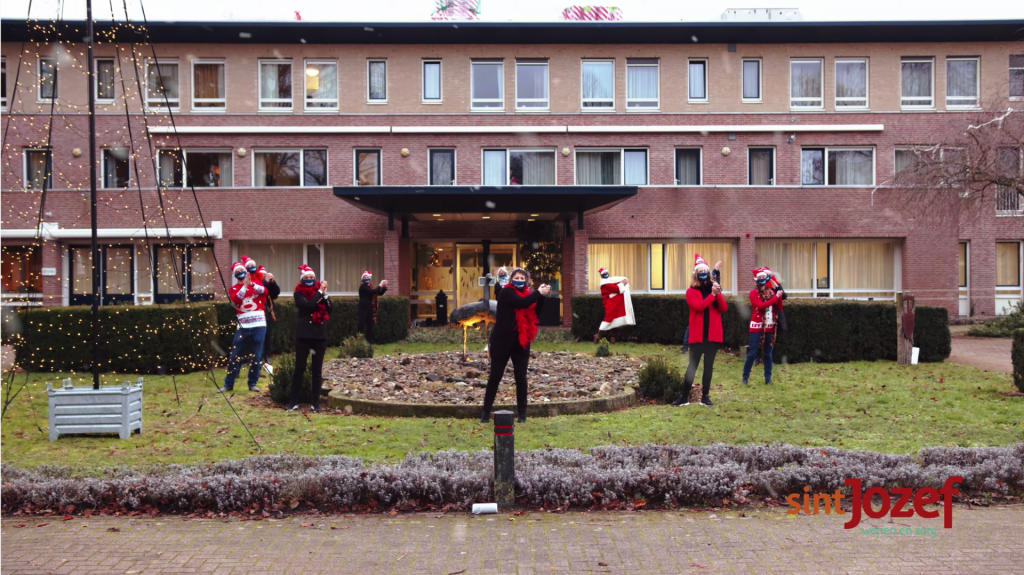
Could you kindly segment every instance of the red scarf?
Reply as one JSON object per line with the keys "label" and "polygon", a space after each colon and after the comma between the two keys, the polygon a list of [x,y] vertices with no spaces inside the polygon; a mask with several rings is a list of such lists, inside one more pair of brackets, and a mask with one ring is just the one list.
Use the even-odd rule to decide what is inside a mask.
{"label": "red scarf", "polygon": [[[520,346],[524,348],[530,344],[536,337],[538,328],[538,320],[535,308],[535,303],[525,308],[515,310],[516,324]],[[531,292],[530,286],[526,286],[521,290],[510,284],[502,288],[505,289],[511,287],[519,297],[527,297]]]}
{"label": "red scarf", "polygon": [[[317,303],[317,308],[311,315],[311,321],[315,324],[322,324],[329,320],[329,316],[326,305],[322,299]],[[318,291],[315,286],[306,286],[300,283],[296,286],[295,291],[299,293],[307,299],[312,300]]]}

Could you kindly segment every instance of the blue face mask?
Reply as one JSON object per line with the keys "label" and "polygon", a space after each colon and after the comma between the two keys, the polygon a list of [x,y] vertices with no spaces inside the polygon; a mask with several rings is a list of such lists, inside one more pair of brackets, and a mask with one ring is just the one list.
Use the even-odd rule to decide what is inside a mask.
{"label": "blue face mask", "polygon": [[255,266],[250,267],[246,268],[250,274],[254,274],[256,273],[258,268]]}
{"label": "blue face mask", "polygon": [[511,283],[514,287],[518,289],[522,289],[526,286],[527,282],[524,280],[512,280]]}
{"label": "blue face mask", "polygon": [[760,278],[756,280],[756,282],[759,286],[763,286],[767,284],[768,280],[767,278]]}
{"label": "blue face mask", "polygon": [[707,273],[698,273],[696,277],[701,282],[707,282],[709,278],[709,274]]}
{"label": "blue face mask", "polygon": [[247,274],[243,271],[238,271],[240,272],[235,273],[235,277],[239,280],[244,280]]}
{"label": "blue face mask", "polygon": [[370,279],[369,278],[366,278],[362,279],[362,281],[363,284],[368,284],[370,283]]}
{"label": "blue face mask", "polygon": [[315,279],[302,279],[301,282],[304,286],[311,287],[315,285],[316,281]]}
{"label": "blue face mask", "polygon": [[607,279],[609,277],[609,273],[606,272],[606,273],[601,274],[601,277],[605,279]]}

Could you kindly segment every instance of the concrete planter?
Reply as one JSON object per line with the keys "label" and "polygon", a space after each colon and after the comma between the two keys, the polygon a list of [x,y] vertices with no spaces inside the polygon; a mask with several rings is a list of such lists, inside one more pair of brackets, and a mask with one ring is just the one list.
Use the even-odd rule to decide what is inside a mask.
{"label": "concrete planter", "polygon": [[63,380],[63,388],[53,389],[51,384],[47,382],[47,392],[49,400],[49,441],[55,441],[61,434],[104,433],[118,433],[121,439],[127,439],[133,430],[142,433],[142,400],[143,378],[139,377],[135,386],[126,381],[118,387],[110,386],[96,390],[91,387],[74,387],[69,379]]}

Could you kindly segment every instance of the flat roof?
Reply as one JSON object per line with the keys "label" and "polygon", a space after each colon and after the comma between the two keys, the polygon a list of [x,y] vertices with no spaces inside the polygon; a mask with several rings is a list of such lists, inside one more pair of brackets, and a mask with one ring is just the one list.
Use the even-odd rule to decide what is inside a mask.
{"label": "flat roof", "polygon": [[[540,23],[484,22],[355,23],[345,22],[188,22],[152,21],[147,26],[150,40],[155,43],[316,44],[619,44],[762,43],[981,42],[1024,40],[1024,20],[841,22],[781,21],[749,22],[725,21],[699,22],[544,22]],[[3,42],[43,40],[45,31],[36,27],[52,22],[5,19],[0,22]],[[66,21],[61,24],[64,39],[84,35],[85,21]],[[118,41],[141,41],[144,35],[121,27]],[[110,23],[96,22],[97,33],[107,33],[112,27]]]}

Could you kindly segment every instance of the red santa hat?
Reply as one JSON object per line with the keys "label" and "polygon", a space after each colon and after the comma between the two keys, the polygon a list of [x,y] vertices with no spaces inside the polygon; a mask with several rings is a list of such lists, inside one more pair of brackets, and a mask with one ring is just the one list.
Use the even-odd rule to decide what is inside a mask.
{"label": "red santa hat", "polygon": [[362,273],[361,278],[362,279],[372,278],[372,274],[371,272],[367,270]]}
{"label": "red santa hat", "polygon": [[609,273],[607,269],[602,267],[598,271],[599,275],[603,276],[605,273]]}
{"label": "red santa hat", "polygon": [[242,271],[246,271],[246,269],[242,262],[234,262],[232,265],[232,274],[236,273],[240,268]]}
{"label": "red santa hat", "polygon": [[247,268],[253,266],[257,265],[256,264],[255,260],[252,259],[247,256],[243,255],[242,257],[241,255],[241,262],[243,266]]}
{"label": "red santa hat", "polygon": [[316,275],[314,270],[309,266],[304,264],[297,267],[300,271],[300,280],[304,278],[305,276],[310,275],[315,279]]}
{"label": "red santa hat", "polygon": [[766,267],[762,267],[752,270],[751,270],[754,277],[756,279],[763,277],[770,278],[772,274],[770,270]]}
{"label": "red santa hat", "polygon": [[695,263],[694,272],[696,272],[699,268],[703,267],[709,269],[709,267],[705,260],[698,254],[695,254]]}

